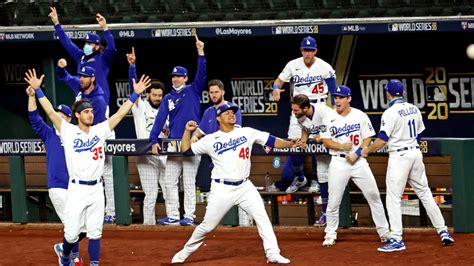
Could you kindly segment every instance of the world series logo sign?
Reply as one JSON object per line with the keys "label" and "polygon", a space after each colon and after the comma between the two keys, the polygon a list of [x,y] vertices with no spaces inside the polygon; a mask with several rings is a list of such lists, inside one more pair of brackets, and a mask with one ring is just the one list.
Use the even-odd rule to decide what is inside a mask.
{"label": "world series logo sign", "polygon": [[243,116],[274,116],[278,115],[278,103],[272,101],[272,88],[274,80],[273,78],[231,78],[231,87],[233,95],[232,102],[240,108]]}

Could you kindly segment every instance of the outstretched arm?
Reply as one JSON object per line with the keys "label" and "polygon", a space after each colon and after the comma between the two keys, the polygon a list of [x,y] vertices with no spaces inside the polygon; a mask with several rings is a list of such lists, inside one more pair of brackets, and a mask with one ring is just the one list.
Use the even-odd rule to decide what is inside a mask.
{"label": "outstretched arm", "polygon": [[374,152],[384,147],[386,143],[386,141],[380,138],[377,138],[372,144],[362,149],[362,155],[363,157],[367,157],[369,154],[370,153]]}
{"label": "outstretched arm", "polygon": [[279,101],[280,99],[280,97],[281,89],[285,82],[279,78],[277,78],[274,82],[272,94],[272,100],[275,101]]}
{"label": "outstretched arm", "polygon": [[149,77],[149,76],[142,75],[139,82],[137,84],[135,80],[134,79],[133,84],[134,91],[130,96],[130,97],[120,108],[109,120],[109,126],[111,131],[112,131],[131,109],[135,101],[139,98],[141,93],[147,88],[151,85],[151,81]]}
{"label": "outstretched arm", "polygon": [[44,75],[42,75],[38,80],[37,75],[35,69],[29,69],[25,74],[25,80],[31,87],[35,89],[35,93],[41,105],[48,116],[58,130],[59,131],[60,131],[62,120],[60,116],[56,113],[50,101],[45,96],[40,87],[43,81],[44,77]]}

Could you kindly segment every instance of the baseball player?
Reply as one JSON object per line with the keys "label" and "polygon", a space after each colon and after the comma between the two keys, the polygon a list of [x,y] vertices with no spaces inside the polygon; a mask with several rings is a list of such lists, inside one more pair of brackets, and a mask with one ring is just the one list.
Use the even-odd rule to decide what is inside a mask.
{"label": "baseball player", "polygon": [[[49,16],[54,25],[56,35],[60,42],[77,64],[77,71],[80,72],[86,66],[92,67],[95,71],[96,84],[102,88],[104,93],[104,97],[106,104],[103,108],[106,108],[105,119],[109,117],[109,108],[108,104],[110,99],[110,89],[107,80],[108,75],[114,59],[116,51],[114,37],[109,29],[105,18],[100,13],[96,14],[96,20],[104,32],[107,46],[103,47],[101,44],[101,37],[94,33],[88,33],[82,50],[74,44],[69,37],[63,30],[59,21],[58,15],[55,7],[50,7],[51,12]],[[106,204],[104,222],[108,224],[114,223],[115,219],[115,207],[113,181],[113,167],[111,155],[106,155],[106,161],[103,174],[106,197]],[[115,139],[115,132],[111,132],[109,139]],[[77,100],[81,99],[80,95],[76,95]],[[99,107],[94,105],[95,109]]]}
{"label": "baseball player", "polygon": [[[301,94],[307,95],[311,103],[318,103],[325,104],[327,99],[328,92],[333,92],[336,87],[336,77],[335,72],[331,65],[320,58],[316,57],[318,51],[316,40],[309,36],[302,39],[300,47],[301,57],[289,61],[274,83],[272,96],[274,101],[279,101],[282,87],[285,82],[290,82],[290,96],[295,96]],[[304,176],[304,156],[288,155],[281,174],[295,172],[295,176],[291,184],[286,190],[287,194],[295,192],[306,184],[307,180]],[[316,158],[314,154],[312,160],[316,161],[317,169],[317,176],[327,176],[327,174],[330,157],[323,155]],[[290,117],[288,136],[289,139],[297,139],[301,138],[301,129],[293,112]],[[317,180],[312,179],[308,191],[311,192],[316,192],[320,191],[322,198],[328,198],[328,192],[327,183],[318,184]],[[325,226],[325,216],[321,215],[320,220],[316,221],[315,226]]]}
{"label": "baseball player", "polygon": [[[320,142],[320,127],[323,123],[323,120],[333,117],[333,110],[324,104],[319,104],[311,103],[308,97],[303,94],[295,95],[291,100],[291,106],[293,115],[295,116],[302,131],[301,134],[301,142],[306,143],[309,137],[315,139],[315,141]],[[324,194],[322,194],[322,213],[319,219],[314,224],[314,226],[326,226],[326,213],[328,198],[327,193]],[[323,172],[318,172],[317,179],[318,177],[318,182],[322,187],[327,188],[328,178],[327,173]],[[320,159],[320,165],[322,162]]]}
{"label": "baseball player", "polygon": [[284,148],[293,147],[297,144],[274,137],[268,133],[259,131],[249,127],[235,128],[237,107],[234,103],[225,103],[217,108],[217,120],[219,124],[219,131],[205,136],[198,141],[192,144],[190,140],[191,134],[197,127],[197,123],[193,121],[188,122],[182,138],[181,148],[185,156],[191,156],[197,154],[207,154],[211,157],[213,164],[211,189],[203,222],[197,226],[192,235],[182,250],[175,254],[171,263],[182,263],[201,246],[206,235],[212,231],[219,223],[223,217],[234,205],[238,205],[247,212],[255,219],[260,237],[262,238],[267,261],[273,263],[291,263],[288,259],[281,256],[277,241],[261,197],[256,188],[248,178],[250,173],[252,145],[256,143],[273,147]]}
{"label": "baseball player", "polygon": [[401,200],[407,181],[414,190],[421,201],[433,225],[436,229],[444,245],[449,245],[454,243],[453,237],[449,234],[443,217],[440,210],[434,200],[428,182],[423,161],[423,157],[418,144],[421,139],[421,133],[425,130],[420,110],[415,106],[405,101],[403,97],[404,90],[404,86],[402,82],[398,80],[390,80],[384,87],[386,91],[386,96],[389,102],[389,108],[382,114],[381,127],[377,139],[369,146],[363,149],[362,154],[365,158],[370,153],[378,150],[388,144],[389,157],[386,176],[386,187],[387,191],[386,200],[387,211],[389,216],[391,235],[391,239],[383,246],[378,248],[378,251],[385,252],[393,252],[405,250],[406,248],[402,238],[402,227]]}
{"label": "baseball player", "polygon": [[74,244],[78,241],[82,224],[85,223],[89,245],[90,265],[99,265],[100,239],[102,235],[104,207],[104,192],[101,185],[103,169],[105,160],[105,149],[104,144],[107,137],[129,111],[139,96],[150,84],[149,77],[142,76],[139,82],[134,84],[134,93],[130,94],[130,99],[122,105],[120,109],[109,119],[93,126],[93,106],[90,101],[84,100],[75,102],[73,106],[73,113],[78,121],[78,126],[66,122],[55,112],[50,102],[44,95],[40,88],[44,75],[38,79],[34,68],[25,73],[28,84],[35,89],[35,93],[41,105],[59,133],[63,143],[67,167],[70,178],[67,193],[65,210],[63,252],[61,259],[62,265],[70,265],[70,254]]}
{"label": "baseball player", "polygon": [[[35,132],[41,139],[45,145],[47,166],[48,186],[48,193],[54,208],[63,224],[66,217],[64,212],[66,201],[67,191],[69,180],[69,176],[66,164],[63,147],[58,133],[56,129],[47,125],[41,117],[37,109],[35,94],[35,90],[29,86],[26,91],[28,96],[28,103],[29,119]],[[56,113],[67,122],[70,123],[72,113],[70,108],[67,105],[61,104],[55,108]],[[83,259],[79,256],[78,243],[76,243],[73,248],[70,256],[72,261],[77,260],[79,263]],[[54,250],[61,252],[62,250],[62,243],[54,244]],[[80,239],[85,238],[85,233],[80,233]]]}
{"label": "baseball player", "polygon": [[[148,155],[137,157],[137,166],[141,183],[145,196],[143,203],[143,210],[144,224],[152,225],[156,224],[155,210],[156,202],[158,195],[158,187],[159,181],[162,185],[165,172],[166,156],[160,155]],[[160,106],[165,90],[163,83],[156,81],[152,81],[150,87],[146,89],[146,100],[138,99],[132,107],[132,111],[136,133],[138,139],[148,139]],[[132,53],[127,54],[127,60],[129,64],[129,76],[130,88],[133,88],[133,79],[137,80],[136,69],[136,57],[135,50],[132,46]],[[167,127],[165,124],[165,128],[159,135],[160,138],[167,138]]]}
{"label": "baseball player", "polygon": [[334,116],[325,118],[323,124],[320,128],[322,141],[332,157],[329,167],[329,198],[327,212],[327,224],[325,230],[325,239],[322,246],[333,246],[337,237],[336,231],[339,223],[339,209],[343,194],[350,178],[360,188],[370,207],[373,220],[376,226],[377,231],[382,241],[385,242],[389,240],[389,226],[386,218],[384,209],[376,182],[368,163],[365,158],[361,158],[361,147],[365,147],[371,141],[371,137],[376,134],[367,115],[358,109],[351,107],[350,103],[352,99],[350,87],[342,86],[338,86],[333,93],[335,104],[335,111]]}
{"label": "baseball player", "polygon": [[[195,36],[198,55],[198,63],[196,75],[192,84],[186,85],[188,78],[188,73],[187,69],[181,66],[175,66],[170,74],[172,78],[173,88],[171,92],[164,96],[162,104],[160,106],[158,114],[150,134],[150,141],[152,144],[152,154],[158,154],[161,148],[158,142],[158,135],[162,130],[169,115],[169,138],[174,139],[180,139],[185,129],[186,122],[190,120],[199,121],[200,111],[200,97],[205,86],[206,74],[206,60],[204,54],[204,43]],[[178,156],[168,156],[167,161],[164,183],[164,195],[167,217],[159,220],[159,224],[166,225],[176,225],[180,224],[184,226],[194,225],[195,212],[196,206],[196,193],[195,180],[200,160],[198,156],[185,158]],[[179,204],[178,181],[182,171],[184,191],[184,217],[180,221]]]}

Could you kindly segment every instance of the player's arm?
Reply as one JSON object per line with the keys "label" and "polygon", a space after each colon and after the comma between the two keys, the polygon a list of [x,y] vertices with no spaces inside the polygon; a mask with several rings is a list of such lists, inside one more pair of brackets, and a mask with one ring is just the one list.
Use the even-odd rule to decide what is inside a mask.
{"label": "player's arm", "polygon": [[280,99],[280,97],[281,89],[285,82],[279,78],[277,78],[274,82],[273,86],[272,97],[273,101],[279,101]]}
{"label": "player's arm", "polygon": [[98,23],[104,32],[104,34],[106,42],[106,47],[103,53],[102,52],[103,63],[108,69],[112,64],[116,51],[115,43],[114,38],[111,32],[108,28],[108,26],[105,17],[104,17],[99,13],[96,14],[96,19]]}
{"label": "player's arm", "polygon": [[203,136],[205,135],[203,133],[198,127],[194,132],[191,137],[191,143],[195,143],[196,142]]}
{"label": "player's arm", "polygon": [[[128,76],[129,80],[129,85],[131,91],[133,88],[133,80],[135,80],[137,79],[136,64],[136,56],[134,47],[132,47],[132,52],[129,54],[128,52],[126,55],[127,60],[129,64]],[[138,107],[139,102],[139,98],[136,99],[135,103]]]}
{"label": "player's arm", "polygon": [[347,154],[345,158],[351,162],[355,162],[356,161],[362,156],[362,152],[363,148],[368,146],[371,142],[371,137],[368,137],[363,140],[361,145],[360,146],[356,151],[349,154]]}
{"label": "player's arm", "polygon": [[58,15],[55,7],[50,7],[50,11],[51,11],[48,16],[49,16],[54,25],[55,31],[57,36],[59,40],[63,46],[74,59],[78,64],[80,62],[80,58],[83,54],[83,51],[76,46],[63,30],[59,21]]}
{"label": "player's arm", "polygon": [[375,141],[371,144],[365,148],[363,148],[362,155],[365,157],[367,157],[369,153],[372,153],[384,147],[388,140],[388,137],[383,130],[378,135]]}
{"label": "player's arm", "polygon": [[329,138],[323,138],[322,141],[324,146],[328,149],[330,149],[338,151],[350,151],[352,148],[352,142],[340,143],[337,142]]}
{"label": "player's arm", "polygon": [[207,64],[204,52],[204,42],[200,41],[197,35],[195,35],[196,41],[196,47],[198,54],[198,60],[197,69],[195,75],[195,77],[192,84],[193,89],[201,96],[202,92],[206,86]]}
{"label": "player's arm", "polygon": [[29,119],[33,129],[38,136],[44,141],[45,141],[48,135],[48,130],[50,130],[50,128],[44,121],[39,114],[37,107],[35,94],[35,90],[30,86],[26,89],[26,92],[28,96],[28,103]]}
{"label": "player's arm", "polygon": [[114,129],[130,110],[132,107],[135,101],[139,98],[141,93],[147,88],[151,85],[151,81],[149,77],[149,76],[142,75],[142,76],[137,84],[135,80],[134,79],[133,84],[134,91],[130,96],[130,97],[120,108],[108,121],[109,121],[109,126],[111,131]]}
{"label": "player's arm", "polygon": [[25,74],[25,80],[31,87],[35,89],[35,93],[42,107],[58,131],[60,132],[61,125],[62,121],[61,117],[56,113],[50,101],[45,96],[40,87],[44,78],[44,74],[38,79],[35,69],[29,69]]}
{"label": "player's arm", "polygon": [[182,137],[181,146],[181,152],[182,150],[185,156],[190,156],[194,155],[194,154],[191,149],[191,132],[195,131],[198,126],[198,124],[194,121],[191,120],[186,123],[186,125],[185,130]]}
{"label": "player's arm", "polygon": [[80,81],[79,77],[70,75],[70,74],[66,69],[67,65],[67,61],[63,58],[59,59],[61,60],[58,60],[56,71],[57,78],[62,81],[66,83],[67,86],[74,91],[75,95],[82,91],[81,90],[80,85]]}

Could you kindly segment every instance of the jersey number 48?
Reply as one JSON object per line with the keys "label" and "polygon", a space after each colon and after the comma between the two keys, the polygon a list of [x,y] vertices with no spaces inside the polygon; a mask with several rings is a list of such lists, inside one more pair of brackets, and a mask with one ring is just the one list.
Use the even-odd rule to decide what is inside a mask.
{"label": "jersey number 48", "polygon": [[241,158],[245,160],[245,159],[249,159],[249,147],[245,148],[241,148],[241,149],[239,153],[239,158]]}

